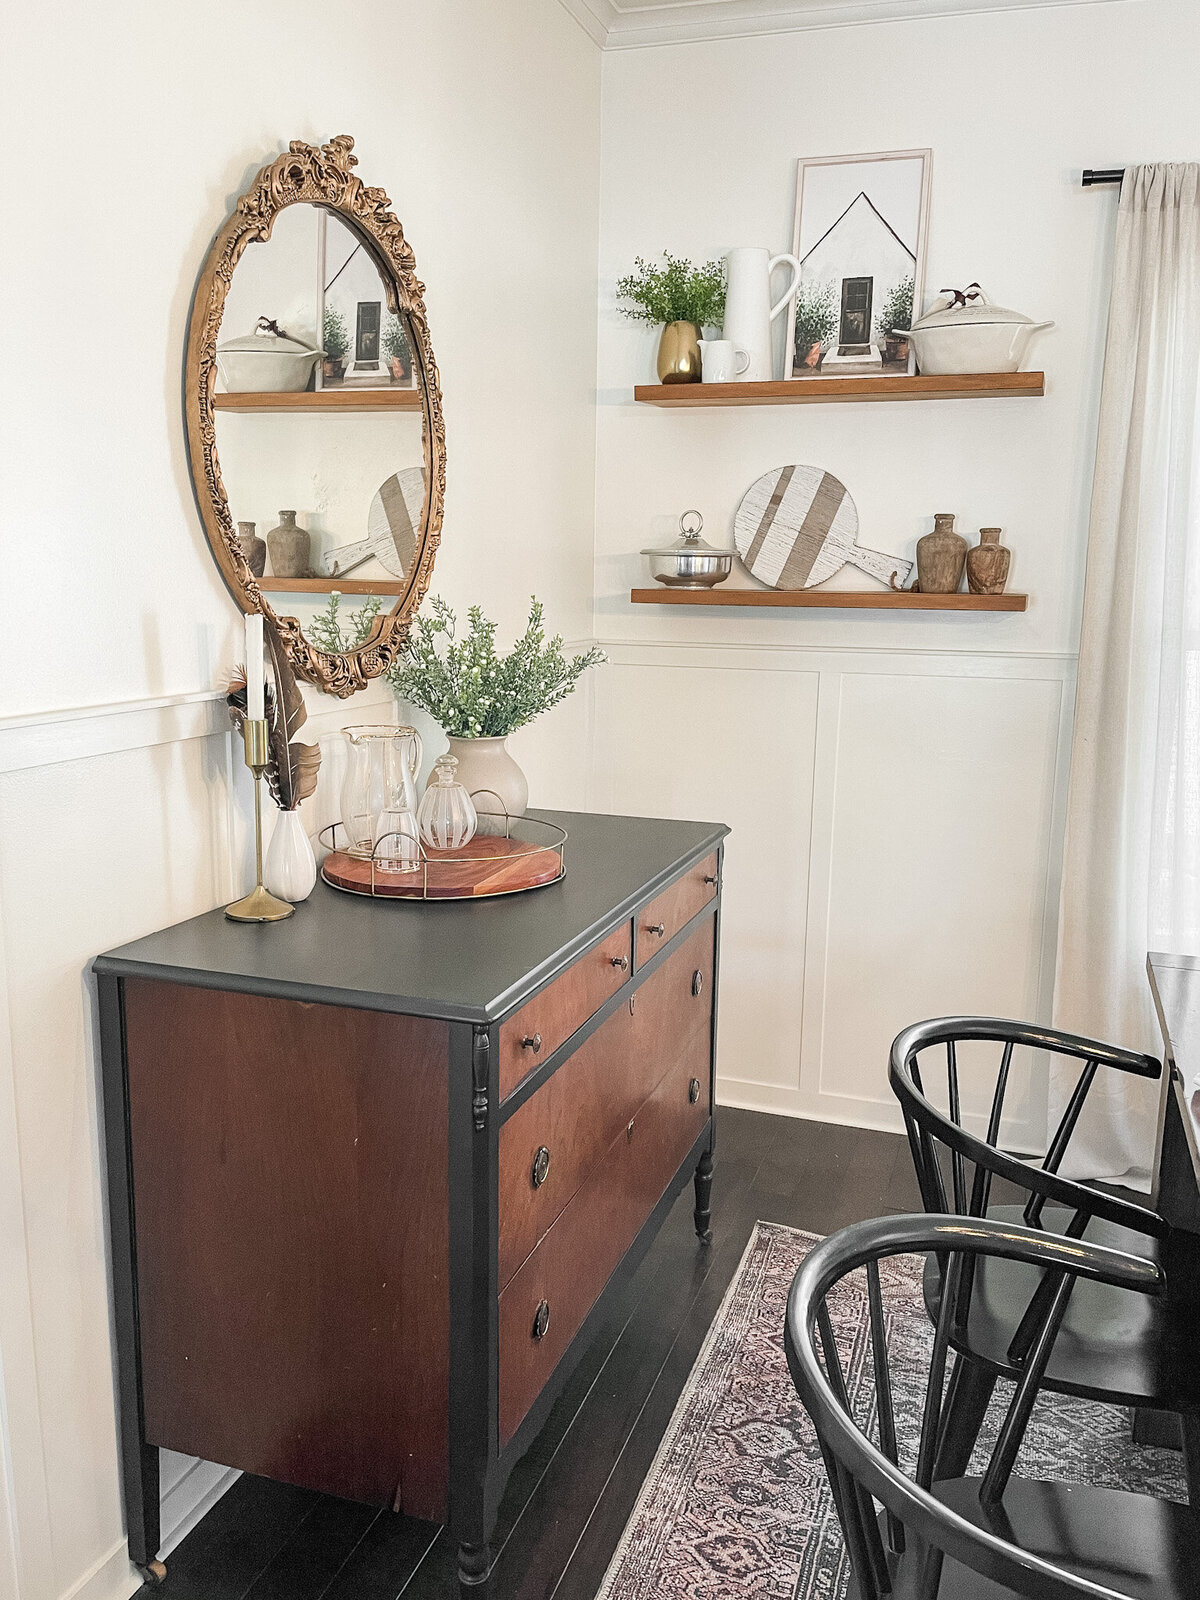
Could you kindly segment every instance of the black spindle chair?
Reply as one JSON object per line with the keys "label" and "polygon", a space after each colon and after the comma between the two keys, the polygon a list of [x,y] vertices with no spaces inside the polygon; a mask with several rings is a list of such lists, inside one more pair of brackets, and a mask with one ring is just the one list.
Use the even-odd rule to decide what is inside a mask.
{"label": "black spindle chair", "polygon": [[[1073,1283],[1095,1282],[1128,1293],[1155,1295],[1162,1275],[1150,1261],[1020,1226],[917,1214],[858,1223],[818,1243],[805,1259],[789,1295],[784,1340],[793,1381],[816,1430],[861,1600],[995,1600],[1013,1594],[1039,1600],[1198,1600],[1200,1569],[1194,1558],[1196,1522],[1189,1508],[1120,1490],[1042,1481],[1011,1474],[1017,1452]],[[912,1395],[897,1404],[898,1379],[889,1362],[879,1261],[909,1252],[936,1252],[951,1278],[1001,1259],[1049,1273],[1058,1283],[982,1476],[935,1479],[935,1462],[946,1413],[945,1390],[955,1295],[946,1294],[935,1328],[918,1438]],[[860,1371],[873,1372],[874,1394],[851,1397],[826,1298],[845,1275],[866,1267],[871,1361],[861,1358]],[[879,1443],[864,1430],[873,1415]]]}
{"label": "black spindle chair", "polygon": [[[926,1211],[1017,1222],[1071,1239],[1082,1239],[1156,1259],[1169,1226],[1150,1208],[1061,1176],[1059,1171],[1093,1083],[1102,1067],[1152,1079],[1162,1074],[1157,1059],[1061,1032],[1001,1019],[953,1017],[919,1023],[901,1032],[892,1045],[889,1078],[902,1110]],[[1181,1419],[1191,1505],[1200,1507],[1200,1364],[1194,1357],[1191,1338],[1167,1296],[1152,1300],[1099,1281],[1080,1285],[1072,1295],[1043,1379],[1046,1388],[1130,1408],[1176,1413]],[[954,1369],[949,1422],[937,1464],[938,1475],[955,1476],[964,1472],[998,1376],[1018,1377],[1061,1279],[1014,1260],[987,1260],[965,1274],[951,1330],[952,1347],[963,1358]],[[1081,1061],[1080,1075],[1042,1161],[1022,1160],[1000,1148],[1002,1119],[1017,1046]],[[964,1129],[958,1046],[981,1041],[1000,1046],[986,1125],[982,1137]],[[925,1273],[926,1304],[935,1320],[942,1300],[943,1264],[931,1258]],[[992,1204],[993,1181],[1006,1180],[1025,1194],[1022,1204]],[[946,1110],[931,1098],[944,1054]]]}

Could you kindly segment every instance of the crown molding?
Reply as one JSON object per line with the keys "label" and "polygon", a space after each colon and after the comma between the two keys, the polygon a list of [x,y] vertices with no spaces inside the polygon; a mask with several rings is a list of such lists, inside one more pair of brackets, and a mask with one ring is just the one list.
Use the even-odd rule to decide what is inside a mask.
{"label": "crown molding", "polygon": [[653,0],[650,4],[615,0],[559,0],[567,11],[602,49],[637,48],[856,25],[1076,5],[1131,4],[1138,0]]}

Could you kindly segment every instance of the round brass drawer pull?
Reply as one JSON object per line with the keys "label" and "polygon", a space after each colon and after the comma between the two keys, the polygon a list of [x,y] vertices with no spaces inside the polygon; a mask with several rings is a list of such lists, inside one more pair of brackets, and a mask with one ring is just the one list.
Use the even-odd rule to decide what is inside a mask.
{"label": "round brass drawer pull", "polygon": [[703,970],[697,968],[692,975],[691,989],[693,996],[699,996],[702,992],[704,980]]}
{"label": "round brass drawer pull", "polygon": [[665,937],[665,928],[664,923],[660,922],[652,925],[647,925],[646,932],[653,934],[660,938]]}
{"label": "round brass drawer pull", "polygon": [[542,1039],[540,1033],[536,1033],[522,1038],[521,1045],[522,1049],[530,1049],[536,1054],[540,1052],[542,1045]]}
{"label": "round brass drawer pull", "polygon": [[716,874],[709,874],[704,876],[703,881],[705,885],[714,886],[719,882]]}
{"label": "round brass drawer pull", "polygon": [[539,1340],[544,1337],[548,1329],[550,1321],[550,1308],[548,1302],[544,1299],[539,1302],[536,1310],[532,1330],[533,1338]]}
{"label": "round brass drawer pull", "polygon": [[627,957],[623,955],[611,957],[610,965],[623,971],[628,970],[629,962]]}
{"label": "round brass drawer pull", "polygon": [[546,1181],[550,1165],[550,1151],[543,1145],[538,1148],[533,1161],[531,1174],[533,1187],[538,1188]]}
{"label": "round brass drawer pull", "polygon": [[689,1085],[689,1104],[696,1104],[700,1098],[701,1086],[700,1080],[696,1078],[691,1078]]}

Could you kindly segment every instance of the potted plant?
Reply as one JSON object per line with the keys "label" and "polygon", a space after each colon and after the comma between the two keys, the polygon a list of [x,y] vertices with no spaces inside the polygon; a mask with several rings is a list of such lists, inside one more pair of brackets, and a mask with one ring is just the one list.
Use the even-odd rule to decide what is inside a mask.
{"label": "potted plant", "polygon": [[617,296],[631,303],[619,309],[630,318],[653,325],[663,325],[656,366],[660,383],[691,382],[701,380],[701,354],[698,344],[706,327],[719,329],[724,317],[726,285],[725,263],[719,259],[697,268],[687,259],[674,257],[663,251],[664,266],[654,265],[637,256],[634,271],[616,282]]}
{"label": "potted plant", "polygon": [[399,317],[389,313],[384,329],[382,341],[384,352],[389,361],[392,379],[397,383],[410,384],[412,379],[412,352],[407,333]]}
{"label": "potted plant", "polygon": [[914,283],[911,276],[895,285],[885,296],[876,326],[877,337],[884,348],[884,360],[889,363],[907,363],[909,351],[909,341],[897,334],[894,330],[911,328],[913,309]]}
{"label": "potted plant", "polygon": [[814,370],[819,366],[823,345],[836,334],[838,320],[834,284],[807,281],[800,284],[795,301],[794,367]]}
{"label": "potted plant", "polygon": [[[443,599],[433,595],[428,614],[417,616],[402,655],[385,675],[398,699],[433,716],[446,734],[451,754],[458,758],[458,778],[472,796],[480,821],[480,833],[502,829],[503,823],[485,824],[483,817],[522,816],[528,803],[528,781],[506,747],[507,737],[570,695],[585,670],[607,659],[597,646],[567,659],[560,635],[545,641],[542,604],[533,597],[525,632],[506,655],[496,653],[496,624],[485,617],[478,605],[468,609],[469,630],[459,639],[455,613]],[[342,622],[339,594],[332,593],[326,610],[311,623],[309,634],[322,649],[337,653],[366,642],[381,605],[375,596]]]}
{"label": "potted plant", "polygon": [[327,306],[323,312],[322,327],[322,340],[324,352],[323,375],[326,382],[341,382],[344,376],[345,360],[349,350],[349,338],[344,315],[335,309]]}

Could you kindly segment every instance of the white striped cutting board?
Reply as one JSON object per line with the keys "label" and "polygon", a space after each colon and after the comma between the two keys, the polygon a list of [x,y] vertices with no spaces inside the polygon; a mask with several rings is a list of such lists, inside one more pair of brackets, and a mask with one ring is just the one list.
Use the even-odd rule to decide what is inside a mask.
{"label": "white striped cutting board", "polygon": [[771,470],[758,479],[744,495],[734,519],[735,546],[752,576],[779,590],[814,587],[835,575],[848,562],[891,587],[903,588],[912,571],[911,561],[866,548],[857,543],[859,521],[856,506],[844,485],[832,474],[814,466],[791,465]]}

